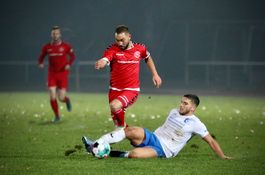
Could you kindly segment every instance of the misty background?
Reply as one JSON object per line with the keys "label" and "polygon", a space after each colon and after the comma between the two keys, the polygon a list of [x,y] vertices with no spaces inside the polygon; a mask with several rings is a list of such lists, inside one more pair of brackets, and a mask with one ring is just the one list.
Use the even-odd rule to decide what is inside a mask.
{"label": "misty background", "polygon": [[35,1],[31,0],[20,1],[15,0],[1,1],[0,13],[1,17],[1,25],[0,29],[1,39],[0,48],[1,53],[0,66],[1,81],[0,91],[46,91],[46,84],[47,68],[41,71],[37,66],[37,60],[42,46],[50,40],[50,31],[52,26],[57,25],[61,27],[63,40],[71,44],[75,51],[76,59],[71,71],[69,90],[75,92],[104,92],[108,91],[109,68],[99,71],[95,71],[93,63],[102,56],[104,51],[114,40],[114,30],[117,25],[124,24],[128,26],[132,35],[132,40],[146,45],[154,60],[158,71],[163,81],[161,89],[153,88],[150,72],[144,62],[141,63],[141,91],[149,93],[163,93],[183,91],[202,91],[212,93],[232,92],[241,93],[253,93],[264,94],[265,80],[265,1],[259,0],[246,1],[238,0],[147,0],[58,0]]}

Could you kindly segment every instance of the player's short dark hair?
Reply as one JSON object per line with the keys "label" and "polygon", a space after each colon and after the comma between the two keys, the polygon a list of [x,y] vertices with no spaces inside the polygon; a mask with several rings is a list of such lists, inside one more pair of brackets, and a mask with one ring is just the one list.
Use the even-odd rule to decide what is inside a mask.
{"label": "player's short dark hair", "polygon": [[123,33],[129,33],[129,28],[127,26],[123,25],[120,25],[116,27],[115,32],[116,33],[118,34]]}
{"label": "player's short dark hair", "polygon": [[193,94],[186,94],[183,96],[191,100],[196,106],[196,107],[199,106],[200,102],[200,100],[198,96]]}
{"label": "player's short dark hair", "polygon": [[53,25],[52,30],[60,30],[60,27],[58,26],[54,26]]}

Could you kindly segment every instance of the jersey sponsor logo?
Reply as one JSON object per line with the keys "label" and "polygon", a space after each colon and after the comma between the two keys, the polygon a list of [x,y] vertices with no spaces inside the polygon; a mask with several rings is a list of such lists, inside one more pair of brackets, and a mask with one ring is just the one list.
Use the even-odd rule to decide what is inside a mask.
{"label": "jersey sponsor logo", "polygon": [[62,56],[64,54],[62,53],[53,53],[49,54],[49,56]]}
{"label": "jersey sponsor logo", "polygon": [[133,61],[135,60],[131,61],[127,61],[119,60],[116,62],[123,64],[138,64],[140,62],[138,61]]}
{"label": "jersey sponsor logo", "polygon": [[140,58],[140,53],[141,52],[137,51],[135,52],[134,53],[134,57],[139,58]]}
{"label": "jersey sponsor logo", "polygon": [[116,53],[116,56],[124,56],[124,53]]}

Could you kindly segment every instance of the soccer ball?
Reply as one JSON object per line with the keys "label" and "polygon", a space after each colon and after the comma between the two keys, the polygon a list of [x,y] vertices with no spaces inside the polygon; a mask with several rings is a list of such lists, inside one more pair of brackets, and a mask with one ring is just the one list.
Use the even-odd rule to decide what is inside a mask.
{"label": "soccer ball", "polygon": [[110,147],[109,143],[106,142],[101,140],[99,140],[95,142],[93,146],[92,151],[93,155],[98,158],[107,158],[110,153],[111,150]]}

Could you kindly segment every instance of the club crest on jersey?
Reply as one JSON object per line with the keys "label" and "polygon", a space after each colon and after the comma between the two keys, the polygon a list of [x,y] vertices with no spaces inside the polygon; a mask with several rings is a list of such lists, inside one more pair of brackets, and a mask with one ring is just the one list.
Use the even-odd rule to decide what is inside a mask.
{"label": "club crest on jersey", "polygon": [[63,46],[62,48],[61,46],[59,49],[59,52],[63,52],[64,50]]}
{"label": "club crest on jersey", "polygon": [[184,121],[184,123],[188,123],[190,119],[188,118],[187,117]]}
{"label": "club crest on jersey", "polygon": [[135,52],[134,53],[134,57],[139,58],[140,58],[140,53],[141,52],[137,51]]}

